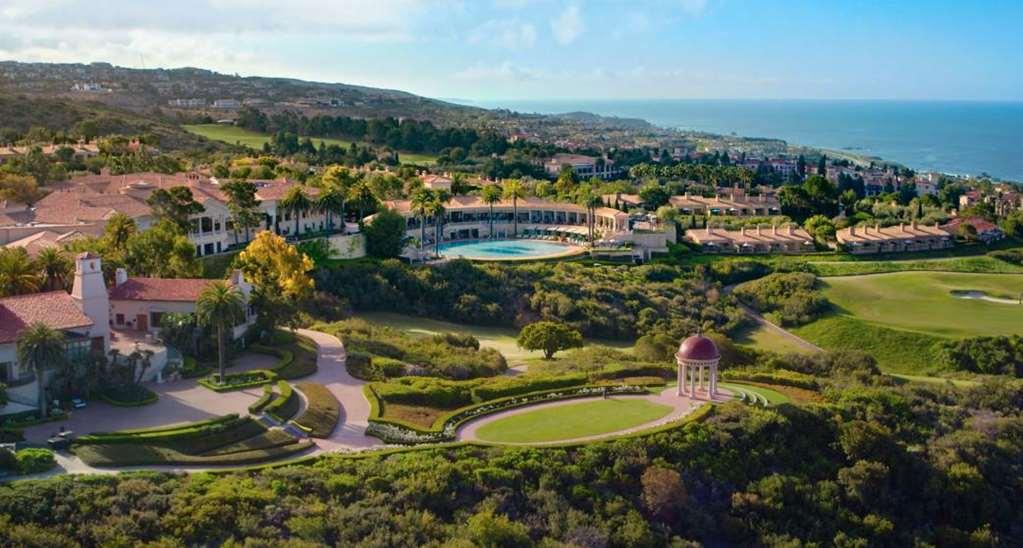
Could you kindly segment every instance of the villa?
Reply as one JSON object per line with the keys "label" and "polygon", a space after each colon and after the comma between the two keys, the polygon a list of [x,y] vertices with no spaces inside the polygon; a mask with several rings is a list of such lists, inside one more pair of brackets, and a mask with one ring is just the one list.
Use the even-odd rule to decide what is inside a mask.
{"label": "villa", "polygon": [[[172,312],[194,313],[198,295],[214,280],[202,279],[161,279],[128,277],[124,269],[117,269],[115,286],[108,289],[103,278],[101,259],[90,253],[80,253],[75,258],[75,274],[71,294],[61,290],[0,298],[0,382],[6,384],[10,404],[0,407],[0,415],[39,408],[37,381],[33,372],[24,370],[17,361],[17,343],[24,331],[33,323],[40,322],[65,334],[68,360],[79,363],[96,353],[106,355],[112,348],[124,355],[143,349],[152,351],[151,365],[142,380],[160,379],[164,367],[172,360],[170,349],[152,339],[163,314]],[[252,288],[236,270],[227,283],[239,291],[247,304]],[[251,307],[246,306],[245,318],[231,330],[233,338],[241,336],[256,319]],[[54,373],[47,372],[43,383],[51,382]]]}
{"label": "villa", "polygon": [[681,196],[673,196],[669,198],[670,205],[685,214],[704,216],[708,215],[745,216],[763,217],[781,214],[780,203],[776,197],[763,195],[755,196],[747,196],[741,192],[732,191],[726,196],[705,197],[688,193]]}
{"label": "villa", "polygon": [[940,227],[954,237],[959,236],[964,226],[972,226],[976,232],[976,236],[978,240],[984,243],[991,243],[1003,239],[1005,236],[1004,232],[995,224],[981,217],[973,216],[975,217],[959,217],[952,219]]}
{"label": "villa", "polygon": [[902,223],[897,226],[888,227],[874,226],[854,226],[837,231],[835,240],[850,253],[859,254],[925,251],[951,248],[954,244],[952,235],[937,225],[929,226],[918,225],[915,221],[908,225]]}
{"label": "villa", "polygon": [[684,239],[692,243],[700,245],[706,252],[713,253],[759,254],[774,253],[803,253],[815,250],[813,239],[805,230],[789,225],[782,229],[775,225],[766,231],[759,225],[754,229],[743,227],[738,230],[728,230],[711,227],[687,230]]}
{"label": "villa", "polygon": [[551,177],[556,177],[564,166],[570,166],[578,177],[585,179],[593,177],[608,180],[613,178],[622,173],[621,169],[615,167],[615,163],[611,160],[606,158],[599,158],[576,154],[566,154],[562,153],[555,155],[544,163],[544,169]]}

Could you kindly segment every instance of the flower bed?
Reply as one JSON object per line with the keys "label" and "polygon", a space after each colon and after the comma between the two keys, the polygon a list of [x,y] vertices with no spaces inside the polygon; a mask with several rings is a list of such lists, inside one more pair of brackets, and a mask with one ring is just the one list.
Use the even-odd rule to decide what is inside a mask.
{"label": "flower bed", "polygon": [[432,428],[424,429],[411,424],[381,417],[381,407],[371,387],[367,385],[366,393],[371,405],[369,424],[365,434],[377,437],[386,443],[409,444],[434,443],[454,440],[456,431],[463,423],[481,416],[503,410],[544,402],[603,395],[606,391],[609,395],[649,393],[643,386],[624,385],[604,386],[585,386],[535,392],[490,401],[458,409],[438,419]]}
{"label": "flower bed", "polygon": [[217,382],[217,375],[212,375],[201,379],[197,382],[207,388],[219,393],[239,390],[263,385],[277,380],[277,375],[273,371],[264,369],[258,369],[245,372],[225,375],[223,383]]}
{"label": "flower bed", "polygon": [[104,401],[112,405],[122,407],[137,407],[152,404],[158,401],[158,395],[151,390],[141,385],[129,384],[108,388],[100,393],[100,398]]}

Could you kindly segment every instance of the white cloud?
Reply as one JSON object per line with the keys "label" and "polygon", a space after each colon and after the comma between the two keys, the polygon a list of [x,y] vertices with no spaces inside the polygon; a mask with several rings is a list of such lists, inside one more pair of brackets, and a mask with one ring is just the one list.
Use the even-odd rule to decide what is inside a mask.
{"label": "white cloud", "polygon": [[540,74],[532,70],[517,66],[508,61],[505,61],[496,65],[481,63],[477,63],[453,74],[454,78],[462,80],[485,81],[520,82],[540,78]]}
{"label": "white cloud", "polygon": [[708,3],[708,0],[679,0],[683,11],[692,16],[697,16],[702,15],[706,8]]}
{"label": "white cloud", "polygon": [[489,20],[470,32],[467,39],[470,44],[495,44],[508,49],[519,50],[534,47],[537,37],[537,32],[534,25],[516,20],[505,21],[499,20]]}
{"label": "white cloud", "polygon": [[582,33],[584,29],[584,25],[579,7],[575,5],[567,7],[560,15],[551,22],[551,28],[556,41],[563,45],[569,44],[576,40]]}

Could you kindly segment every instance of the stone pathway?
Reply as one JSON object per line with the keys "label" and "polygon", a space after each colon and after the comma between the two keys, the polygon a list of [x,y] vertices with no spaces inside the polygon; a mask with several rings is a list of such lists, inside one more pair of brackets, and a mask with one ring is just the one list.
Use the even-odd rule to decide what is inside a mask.
{"label": "stone pathway", "polygon": [[[676,395],[676,388],[671,386],[654,395],[615,395],[609,399],[642,398],[654,403],[668,406],[673,409],[666,415],[658,419],[622,430],[589,436],[545,442],[513,443],[499,443],[501,445],[530,446],[556,445],[568,443],[585,442],[620,436],[649,429],[679,420],[707,403],[708,399]],[[477,433],[480,428],[497,420],[542,409],[551,408],[604,399],[600,396],[557,401],[516,408],[487,415],[463,424],[456,433],[456,438],[460,441],[482,441],[488,443],[497,443],[479,439]],[[732,399],[731,392],[722,389],[714,402],[721,403]]]}

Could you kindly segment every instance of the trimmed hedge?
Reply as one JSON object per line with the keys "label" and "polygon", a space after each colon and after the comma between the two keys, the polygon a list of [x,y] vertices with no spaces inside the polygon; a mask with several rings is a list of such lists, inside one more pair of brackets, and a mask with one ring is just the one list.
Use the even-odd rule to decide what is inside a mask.
{"label": "trimmed hedge", "polygon": [[638,366],[624,366],[607,369],[591,374],[590,379],[594,381],[618,379],[632,377],[658,377],[662,379],[673,379],[676,375],[676,371],[674,368],[651,365],[640,365]]}
{"label": "trimmed hedge", "polygon": [[248,348],[252,351],[275,356],[279,358],[277,363],[270,369],[283,379],[295,379],[311,375],[317,371],[318,346],[313,340],[301,335],[288,333],[286,334],[292,341],[278,347],[273,347],[255,343]]}
{"label": "trimmed hedge", "polygon": [[76,448],[76,454],[89,465],[103,467],[169,464],[188,465],[215,465],[219,466],[251,464],[279,459],[305,451],[314,445],[310,440],[293,441],[289,444],[261,449],[241,451],[225,454],[203,455],[190,455],[168,448],[150,445],[89,445]]}
{"label": "trimmed hedge", "polygon": [[282,380],[277,382],[277,386],[279,393],[268,405],[264,407],[264,413],[268,414],[278,421],[283,423],[291,419],[298,412],[300,405],[299,397],[295,394],[291,385],[285,381]]}
{"label": "trimmed hedge", "polygon": [[291,422],[308,433],[311,437],[320,438],[328,438],[339,422],[341,405],[335,396],[323,385],[312,383],[302,383],[296,387],[306,396],[307,406],[304,412]]}
{"label": "trimmed hedge", "polygon": [[445,380],[432,377],[403,377],[386,382],[374,383],[377,395],[387,402],[423,406],[443,408],[452,408],[467,405],[473,402],[472,390],[475,383],[471,381],[466,382]]}
{"label": "trimmed hedge", "polygon": [[154,392],[146,387],[139,385],[126,385],[112,388],[102,391],[99,395],[102,400],[112,405],[120,407],[138,407],[152,404],[158,401],[158,395]]}
{"label": "trimmed hedge", "polygon": [[46,418],[41,418],[38,410],[30,410],[26,411],[0,416],[0,426],[8,428],[20,428],[42,424],[51,422],[67,420],[70,416],[68,412],[52,413]]}
{"label": "trimmed hedge", "polygon": [[525,394],[539,391],[586,385],[590,379],[584,374],[571,374],[554,377],[509,377],[498,379],[476,387],[473,391],[474,398],[478,401],[485,401]]}
{"label": "trimmed hedge", "polygon": [[238,414],[229,414],[204,420],[166,425],[156,427],[133,429],[127,429],[111,432],[94,432],[77,438],[78,440],[111,436],[161,434],[196,429],[206,426],[230,422],[239,418]]}
{"label": "trimmed hedge", "polygon": [[160,430],[133,432],[94,433],[78,437],[74,441],[76,445],[103,444],[136,444],[187,445],[192,441],[216,436],[222,438],[230,438],[225,433],[240,430],[245,432],[257,434],[265,430],[263,426],[249,417],[242,418],[237,415],[229,415],[194,425],[186,425],[176,428]]}
{"label": "trimmed hedge", "polygon": [[347,350],[346,361],[346,368],[351,375],[358,379],[366,381],[373,381],[384,380],[385,377],[382,372],[374,370],[372,366],[372,355],[366,352],[355,350]]}
{"label": "trimmed hedge", "polygon": [[273,401],[276,395],[272,390],[272,385],[265,385],[263,395],[255,402],[248,407],[248,412],[251,414],[259,414],[267,405]]}
{"label": "trimmed hedge", "polygon": [[18,450],[15,454],[19,474],[31,474],[44,472],[56,466],[56,462],[52,451],[40,448],[27,448]]}
{"label": "trimmed hedge", "polygon": [[198,363],[195,357],[191,356],[184,356],[183,361],[183,365],[181,374],[182,378],[189,379],[202,377],[207,375],[212,371],[212,367],[205,366]]}
{"label": "trimmed hedge", "polygon": [[225,375],[226,384],[216,382],[216,376],[212,375],[198,380],[199,384],[213,391],[220,393],[240,390],[257,386],[261,386],[277,380],[277,376],[275,372],[267,369],[256,369],[244,372]]}

